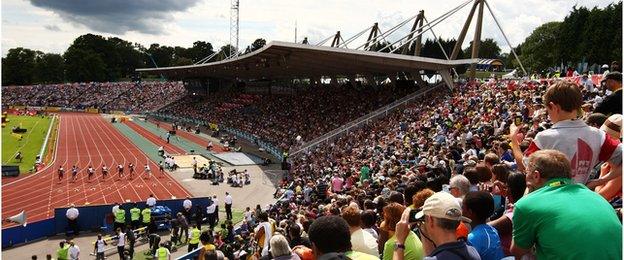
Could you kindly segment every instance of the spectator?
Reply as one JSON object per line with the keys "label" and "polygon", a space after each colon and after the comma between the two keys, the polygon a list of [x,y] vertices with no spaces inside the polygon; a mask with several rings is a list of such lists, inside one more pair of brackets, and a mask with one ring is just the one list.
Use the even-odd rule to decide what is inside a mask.
{"label": "spectator", "polygon": [[422,259],[424,256],[423,246],[420,240],[415,233],[410,231],[405,240],[400,243],[397,240],[395,233],[396,224],[400,221],[402,212],[406,209],[404,206],[397,203],[391,203],[383,208],[383,212],[384,220],[382,224],[382,228],[385,228],[389,233],[390,238],[385,243],[383,251],[383,259],[388,260],[392,259],[394,250],[398,242],[403,247],[404,253],[406,259]]}
{"label": "spectator", "polygon": [[70,246],[68,250],[69,256],[71,260],[78,260],[80,256],[80,250],[78,246],[72,241],[74,240],[70,240],[69,243]]}
{"label": "spectator", "polygon": [[153,194],[150,194],[146,201],[147,206],[150,208],[154,208],[156,204],[156,199]]}
{"label": "spectator", "polygon": [[276,235],[271,237],[270,242],[270,251],[273,259],[278,260],[300,260],[298,255],[291,252],[291,249],[285,237],[281,235]]}
{"label": "spectator", "polygon": [[133,230],[131,225],[127,225],[125,234],[128,244],[128,248],[127,253],[131,260],[132,258],[133,260],[134,252],[134,248],[136,241],[136,236]]}
{"label": "spectator", "polygon": [[266,212],[261,212],[258,217],[260,222],[258,226],[254,231],[255,235],[255,240],[258,241],[258,244],[262,249],[260,253],[261,256],[267,256],[269,253],[269,242],[273,232],[274,231],[272,226],[269,222],[268,216]]}
{"label": "spectator", "polygon": [[[596,187],[595,191],[609,201],[612,201],[622,194],[622,178],[621,176],[609,181],[605,185],[601,185]],[[618,114],[614,114],[608,118],[600,128],[601,130],[605,132],[615,140],[620,140],[622,131],[622,115]],[[602,178],[610,172],[611,164],[608,162],[601,165],[600,170],[600,177]]]}
{"label": "spectator", "polygon": [[70,244],[65,241],[61,241],[59,244],[59,249],[57,249],[57,259],[60,260],[69,260],[69,252]]}
{"label": "spectator", "polygon": [[95,240],[94,247],[94,253],[96,256],[96,260],[103,260],[105,259],[104,254],[105,250],[105,246],[107,245],[106,241],[102,239],[102,235],[100,234],[99,233],[96,242]]}
{"label": "spectator", "polygon": [[294,223],[296,224],[291,224],[288,229],[289,240],[289,244],[291,248],[296,248],[294,247],[300,246],[311,247],[311,243],[307,237],[302,237],[302,232],[301,228],[298,224]]}
{"label": "spectator", "polygon": [[601,113],[609,116],[613,114],[622,114],[622,76],[621,72],[614,71],[607,74],[602,80],[607,88],[607,89],[613,93],[607,97],[595,108],[594,113]]}
{"label": "spectator", "polygon": [[[420,220],[419,227],[420,234],[424,242],[423,246],[427,255],[426,259],[481,259],[476,249],[462,241],[457,241],[455,231],[461,221],[470,222],[470,219],[463,217],[461,209],[455,198],[450,194],[442,192],[437,192],[426,200],[422,210],[416,214],[416,219]],[[409,211],[405,210],[402,215],[401,220],[396,227],[397,243],[404,243],[410,232],[408,227]],[[394,259],[415,259],[409,257],[400,250],[395,250]]]}
{"label": "spectator", "polygon": [[122,228],[118,228],[116,229],[117,237],[117,251],[119,255],[120,259],[120,260],[124,260],[124,251],[127,238],[125,233],[122,230]]}
{"label": "spectator", "polygon": [[367,232],[371,234],[375,239],[376,241],[378,238],[378,231],[376,225],[375,227],[376,219],[376,213],[372,210],[364,210],[361,214],[362,225],[362,229]]}
{"label": "spectator", "polygon": [[177,215],[177,219],[180,229],[180,241],[182,237],[186,238],[185,241],[188,242],[188,238],[189,234],[188,231],[190,224],[189,222],[184,215],[180,212],[179,211]]}
{"label": "spectator", "polygon": [[378,245],[376,239],[369,233],[362,230],[361,225],[361,218],[360,214],[359,209],[352,206],[349,206],[342,210],[341,216],[348,223],[351,236],[351,250],[365,253],[371,255],[378,256],[378,250],[377,252]]}
{"label": "spectator", "polygon": [[468,235],[468,244],[474,247],[480,255],[481,259],[488,260],[503,259],[503,251],[501,247],[500,239],[496,230],[486,223],[489,218],[494,212],[494,201],[492,197],[489,193],[482,191],[477,191],[475,192],[469,192],[463,201],[463,215],[471,219],[472,230]]}
{"label": "spectator", "polygon": [[74,235],[77,236],[79,235],[79,230],[78,221],[79,213],[78,209],[76,209],[74,204],[71,204],[69,209],[66,211],[66,215],[68,222],[68,227],[72,230]]}
{"label": "spectator", "polygon": [[[529,196],[525,196],[515,204],[513,219],[513,237],[511,252],[518,258],[527,253],[535,246],[537,259],[568,259],[572,258],[585,259],[615,259],[621,257],[622,251],[622,225],[611,206],[599,195],[589,190],[581,184],[575,184],[571,178],[572,170],[570,163],[565,154],[555,150],[543,150],[534,152],[528,159],[527,168],[527,185],[536,188]],[[591,215],[585,210],[570,210],[573,209],[591,209]]]}
{"label": "spectator", "polygon": [[462,175],[456,175],[451,178],[449,184],[449,188],[450,194],[454,196],[460,204],[463,200],[463,199],[468,192],[470,192],[471,188],[471,183],[466,176]]}
{"label": "spectator", "polygon": [[507,184],[508,188],[507,197],[509,202],[504,214],[497,219],[488,222],[488,224],[497,230],[501,241],[501,246],[505,255],[508,256],[512,255],[510,251],[512,236],[512,230],[513,226],[512,222],[513,216],[514,205],[524,194],[526,187],[526,182],[525,175],[521,173],[512,173],[507,179]]}
{"label": "spectator", "polygon": [[[610,180],[621,176],[621,167],[622,147],[620,143],[598,129],[587,126],[583,121],[577,120],[577,114],[582,102],[582,96],[577,86],[571,83],[560,81],[548,88],[543,98],[549,116],[554,125],[549,129],[541,132],[536,135],[531,144],[524,154],[524,159],[519,148],[517,134],[519,129],[512,123],[510,129],[510,134],[514,156],[519,164],[519,169],[523,170],[528,156],[541,149],[553,149],[561,151],[573,162],[572,169],[572,175],[575,182],[585,184],[591,188],[605,183]],[[596,165],[600,161],[609,161],[613,166],[610,173],[597,180],[588,181],[592,165]]]}

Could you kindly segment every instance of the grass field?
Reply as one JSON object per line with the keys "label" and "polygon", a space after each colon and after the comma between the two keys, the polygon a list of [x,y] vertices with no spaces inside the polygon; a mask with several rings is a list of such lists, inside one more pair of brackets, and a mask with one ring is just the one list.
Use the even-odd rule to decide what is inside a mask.
{"label": "grass field", "polygon": [[[21,173],[27,172],[33,168],[37,154],[39,153],[52,119],[51,117],[31,116],[20,116],[8,115],[7,118],[9,121],[3,129],[2,127],[2,165],[19,165]],[[26,133],[22,134],[22,139],[20,140],[12,135],[12,126],[18,126],[27,129]],[[20,164],[14,157],[17,151],[21,151],[23,158],[22,162]]]}

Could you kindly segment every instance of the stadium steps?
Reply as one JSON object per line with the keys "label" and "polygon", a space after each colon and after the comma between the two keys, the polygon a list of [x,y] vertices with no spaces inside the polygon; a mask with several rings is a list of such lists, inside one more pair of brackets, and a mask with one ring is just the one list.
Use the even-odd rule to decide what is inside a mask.
{"label": "stadium steps", "polygon": [[289,155],[293,156],[297,154],[314,148],[323,143],[337,138],[347,133],[351,130],[355,129],[369,122],[386,116],[397,108],[412,102],[417,98],[433,90],[445,85],[443,82],[428,88],[422,88],[396,101],[378,109],[361,117],[351,121],[325,134],[305,143],[298,147],[291,148]]}

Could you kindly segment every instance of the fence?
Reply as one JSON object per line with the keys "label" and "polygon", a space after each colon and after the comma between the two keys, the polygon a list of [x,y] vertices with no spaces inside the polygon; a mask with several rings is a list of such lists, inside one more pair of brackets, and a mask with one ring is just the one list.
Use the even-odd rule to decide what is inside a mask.
{"label": "fence", "polygon": [[370,113],[347,123],[329,132],[306,143],[296,150],[289,154],[293,155],[312,149],[321,144],[332,140],[347,132],[348,134],[351,129],[358,128],[382,116],[386,116],[397,108],[403,106],[421,96],[444,85],[444,82],[429,88],[419,90],[411,94],[392,103]]}
{"label": "fence", "polygon": [[[52,218],[27,224],[27,227],[17,226],[2,229],[2,248],[8,247],[64,233],[68,230],[68,222],[65,214],[68,208],[56,208],[54,211],[54,217]],[[112,213],[112,205],[96,205],[90,206],[75,207],[79,210],[78,226],[80,231],[92,231],[101,232],[103,227],[107,221],[107,215]],[[165,206],[171,209],[172,215],[183,210],[182,204],[185,199],[173,199],[171,200],[159,200],[156,205]],[[208,197],[190,198],[194,207],[198,206],[204,209],[208,206]],[[124,203],[119,207],[126,210],[126,220],[130,220],[130,215],[129,210],[133,205],[129,203]],[[144,208],[146,204],[143,201],[138,203],[140,209]]]}

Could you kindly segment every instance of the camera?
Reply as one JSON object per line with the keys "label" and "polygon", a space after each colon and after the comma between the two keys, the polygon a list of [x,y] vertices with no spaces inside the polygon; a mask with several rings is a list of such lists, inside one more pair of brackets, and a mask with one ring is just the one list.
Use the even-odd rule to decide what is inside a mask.
{"label": "camera", "polygon": [[409,214],[408,222],[411,223],[417,222],[419,220],[417,219],[416,218],[417,213],[421,211],[421,209],[412,209]]}

